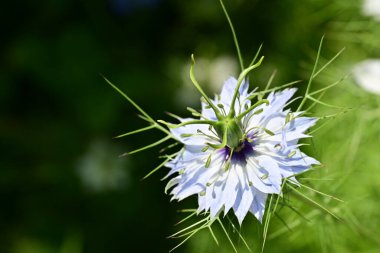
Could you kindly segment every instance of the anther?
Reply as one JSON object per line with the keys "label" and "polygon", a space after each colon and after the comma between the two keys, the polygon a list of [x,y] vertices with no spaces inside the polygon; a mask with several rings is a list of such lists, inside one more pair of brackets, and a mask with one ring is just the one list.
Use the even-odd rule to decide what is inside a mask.
{"label": "anther", "polygon": [[296,151],[294,150],[288,154],[289,159],[290,158],[293,157],[296,153]]}
{"label": "anther", "polygon": [[211,154],[210,154],[207,159],[205,166],[205,168],[208,168],[211,162]]}
{"label": "anther", "polygon": [[204,146],[206,147],[202,148],[202,150],[200,151],[205,152],[209,149],[209,146]]}

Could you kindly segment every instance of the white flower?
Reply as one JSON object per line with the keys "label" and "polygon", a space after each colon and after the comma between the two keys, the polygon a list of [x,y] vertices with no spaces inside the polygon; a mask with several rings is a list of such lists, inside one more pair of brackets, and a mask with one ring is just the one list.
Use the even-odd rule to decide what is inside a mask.
{"label": "white flower", "polygon": [[212,217],[218,216],[222,211],[226,214],[232,209],[241,224],[247,213],[251,212],[258,220],[262,221],[268,194],[281,194],[283,178],[289,178],[292,182],[296,183],[294,176],[309,169],[314,164],[320,163],[316,160],[300,152],[298,142],[300,138],[311,137],[304,132],[316,123],[317,118],[305,117],[301,116],[301,112],[292,113],[288,110],[284,110],[285,105],[294,94],[296,89],[286,89],[280,92],[273,92],[265,99],[259,100],[255,105],[251,105],[251,99],[253,93],[248,93],[248,83],[243,81],[238,91],[236,90],[238,83],[236,79],[231,77],[224,84],[221,94],[215,97],[212,103],[218,106],[217,110],[203,101],[201,119],[188,118],[181,119],[181,123],[171,130],[172,134],[185,146],[174,159],[165,165],[171,169],[168,176],[174,176],[167,184],[166,190],[172,188],[171,193],[174,199],[181,200],[192,195],[198,195],[199,211],[210,212]]}
{"label": "white flower", "polygon": [[109,143],[102,140],[96,140],[90,145],[89,149],[86,153],[80,160],[78,165],[77,172],[84,186],[89,190],[94,192],[98,192],[110,190],[118,190],[128,186],[129,175],[127,174],[127,170],[124,169],[126,165],[126,160],[120,159],[114,159],[114,155],[119,151],[113,148]]}
{"label": "white flower", "polygon": [[367,16],[372,16],[375,20],[380,21],[380,0],[364,0],[362,7],[362,13]]}
{"label": "white flower", "polygon": [[370,92],[377,94],[380,94],[380,59],[370,59],[363,61],[356,65],[353,69],[353,76],[358,85],[360,86],[367,91]]}

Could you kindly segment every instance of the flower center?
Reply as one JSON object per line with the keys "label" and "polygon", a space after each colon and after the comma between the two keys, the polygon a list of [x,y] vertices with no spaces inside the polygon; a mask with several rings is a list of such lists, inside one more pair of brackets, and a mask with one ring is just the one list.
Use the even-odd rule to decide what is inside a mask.
{"label": "flower center", "polygon": [[232,118],[227,117],[217,122],[215,127],[216,131],[217,132],[220,139],[222,140],[226,137],[226,143],[229,148],[237,148],[240,144],[240,142],[243,138],[243,132],[241,126],[241,124],[238,119]]}
{"label": "flower center", "polygon": [[[246,140],[241,141],[237,147],[233,149],[231,160],[234,161],[242,162],[246,162],[247,158],[248,157],[254,154],[254,143],[249,141],[247,140],[249,139],[244,139]],[[224,151],[226,156],[225,157],[226,162],[229,158],[231,152],[231,148],[230,148],[227,146],[225,146]]]}

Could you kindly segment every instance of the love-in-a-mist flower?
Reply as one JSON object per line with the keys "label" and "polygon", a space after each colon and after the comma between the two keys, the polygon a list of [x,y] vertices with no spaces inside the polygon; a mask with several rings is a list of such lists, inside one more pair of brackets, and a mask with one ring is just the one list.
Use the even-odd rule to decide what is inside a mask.
{"label": "love-in-a-mist flower", "polygon": [[376,94],[380,95],[380,59],[367,59],[355,65],[353,69],[353,77],[358,85],[367,91]]}
{"label": "love-in-a-mist flower", "polygon": [[373,17],[376,21],[380,21],[380,0],[363,0],[362,7],[362,12],[364,15]]}
{"label": "love-in-a-mist flower", "polygon": [[317,118],[307,117],[302,116],[302,112],[293,112],[285,108],[290,99],[296,91],[294,87],[271,93],[264,99],[259,99],[256,93],[248,91],[249,85],[245,77],[246,73],[242,73],[238,80],[232,77],[225,81],[221,93],[212,100],[206,97],[203,92],[202,113],[192,112],[198,118],[178,118],[181,122],[177,125],[170,125],[172,135],[185,146],[175,158],[165,165],[171,169],[168,176],[173,176],[167,185],[166,190],[170,190],[173,199],[182,200],[194,194],[198,197],[198,212],[209,212],[212,218],[222,213],[226,214],[232,209],[240,224],[249,211],[261,222],[263,217],[268,194],[282,194],[282,184],[285,178],[291,182],[297,183],[294,176],[311,168],[312,164],[320,164],[317,160],[306,155],[299,150],[300,144],[298,143],[301,138],[310,137],[305,132],[316,123]]}

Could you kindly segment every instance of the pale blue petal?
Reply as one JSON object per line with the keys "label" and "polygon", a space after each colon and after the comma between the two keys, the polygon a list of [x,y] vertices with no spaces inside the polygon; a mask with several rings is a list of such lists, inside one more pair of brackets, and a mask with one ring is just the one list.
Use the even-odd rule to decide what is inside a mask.
{"label": "pale blue petal", "polygon": [[266,113],[270,114],[276,112],[282,111],[285,105],[294,94],[295,93],[297,89],[295,88],[291,88],[289,89],[285,89],[279,92],[273,92],[268,95],[267,100],[269,101],[270,105],[268,106],[267,107]]}
{"label": "pale blue petal", "polygon": [[260,190],[262,192],[271,194],[274,193],[278,194],[281,189],[281,175],[278,166],[275,162],[270,160],[264,156],[260,156],[260,158],[256,157],[252,157],[248,159],[247,163],[246,172],[249,179],[253,186]]}
{"label": "pale blue petal", "polygon": [[267,193],[273,193],[277,192],[272,188],[270,184],[266,184],[262,178],[264,175],[259,169],[259,168],[258,164],[250,159],[249,159],[247,163],[247,166],[246,171],[249,180],[252,184],[253,185],[261,191]]}
{"label": "pale blue petal", "polygon": [[311,127],[314,126],[318,119],[319,118],[307,117],[298,117],[289,122],[289,126],[287,127],[287,131],[295,131],[303,133]]}
{"label": "pale blue petal", "polygon": [[[237,80],[233,77],[229,77],[224,83],[220,97],[221,97],[221,102],[228,105],[231,105],[231,103],[237,84]],[[247,97],[249,85],[248,82],[244,81],[243,81],[239,89],[239,93],[241,98],[244,99]]]}
{"label": "pale blue petal", "polygon": [[238,192],[237,197],[233,206],[234,211],[236,216],[237,216],[239,223],[241,224],[249,209],[251,205],[251,203],[253,199],[252,193],[249,186],[248,178],[246,175],[245,166],[246,168],[246,163],[239,162],[235,162],[235,163],[232,169],[234,169],[238,178],[239,182],[238,186]]}
{"label": "pale blue petal", "polygon": [[212,202],[210,205],[210,211],[211,217],[214,217],[223,209],[224,205],[226,191],[225,190],[227,179],[227,177],[229,173],[227,172],[223,169],[224,170],[219,171],[218,177],[211,180],[216,182],[209,187],[213,190],[213,196]]}
{"label": "pale blue petal", "polygon": [[205,166],[206,159],[202,161],[192,163],[193,167],[187,167],[183,175],[181,175],[183,180],[181,182],[174,190],[173,188],[172,194],[175,194],[177,199],[181,200],[191,195],[199,193],[204,190],[205,187],[208,182],[212,181],[211,179],[215,177],[219,172],[221,163],[224,158],[222,154],[214,156],[211,161],[210,165],[207,169]]}
{"label": "pale blue petal", "polygon": [[[208,104],[207,104],[203,102],[201,103],[202,107],[202,116],[210,120],[217,121],[217,118],[214,111],[212,111],[214,110],[210,108],[209,109]],[[215,104],[219,103],[217,101],[213,100],[211,101]]]}
{"label": "pale blue petal", "polygon": [[276,159],[279,164],[285,166],[304,166],[309,167],[312,165],[316,165],[321,164],[317,160],[311,157],[310,157],[303,153],[298,150],[300,149],[294,149],[294,152],[296,152],[294,156],[290,157],[287,156],[282,159]]}
{"label": "pale blue petal", "polygon": [[[293,132],[285,132],[285,139],[287,143],[292,142],[299,139],[312,137],[311,136],[306,134],[295,131],[291,131]],[[274,135],[266,137],[265,140],[275,142],[279,142],[277,143],[283,142],[284,138],[283,133],[278,133]]]}
{"label": "pale blue petal", "polygon": [[298,174],[302,173],[308,170],[310,170],[311,167],[309,166],[285,166],[279,165],[281,172],[284,176],[285,177],[294,176]]}
{"label": "pale blue petal", "polygon": [[240,225],[241,225],[243,220],[248,212],[252,204],[254,198],[253,195],[252,190],[248,186],[244,188],[245,189],[240,188],[239,193],[233,208],[236,216],[238,219]]}
{"label": "pale blue petal", "polygon": [[[237,85],[237,81],[235,78],[231,77],[225,81],[220,97],[220,101],[217,102],[223,104],[225,112],[229,113],[231,106],[232,99]],[[243,81],[239,89],[239,93],[234,105],[235,113],[239,114],[245,110],[244,107],[245,105],[250,106],[250,100],[245,99],[249,96],[248,91],[249,86],[248,82],[244,81]]]}
{"label": "pale blue petal", "polygon": [[202,146],[186,146],[186,149],[185,149],[178,154],[175,159],[172,160],[165,164],[166,167],[173,168],[169,172],[164,178],[166,178],[179,171],[182,170],[187,167],[191,167],[194,162],[205,161],[206,161],[207,158],[209,154],[206,152],[202,152],[201,150]]}
{"label": "pale blue petal", "polygon": [[[233,77],[231,77],[225,81],[220,96],[220,101],[217,96],[212,102],[215,104],[222,104],[226,113],[229,113],[233,96],[237,85],[237,80]],[[239,98],[235,102],[235,112],[240,113],[244,111],[244,105],[251,106],[251,101],[246,99],[250,95],[248,92],[249,85],[247,81],[243,81],[239,89]],[[202,102],[202,116],[208,119],[213,120],[217,120],[215,113],[211,108],[209,108],[207,104]]]}
{"label": "pale blue petal", "polygon": [[198,206],[197,213],[202,213],[200,212],[205,211],[206,207],[206,202],[207,204],[205,196],[203,196],[200,194],[198,194]]}
{"label": "pale blue petal", "polygon": [[278,194],[281,192],[281,188],[282,178],[280,172],[279,166],[278,166],[277,162],[268,156],[264,155],[260,156],[259,156],[255,159],[257,159],[260,166],[259,170],[264,173],[268,173],[266,179],[263,179],[263,182],[271,185],[272,189],[276,189],[274,193]]}
{"label": "pale blue petal", "polygon": [[[273,92],[268,95],[267,100],[269,101],[269,105],[267,105],[263,104],[256,109],[263,109],[263,112],[257,115],[253,115],[253,116],[249,115],[247,116],[248,118],[251,116],[250,120],[247,124],[247,129],[258,126],[266,127],[264,126],[267,125],[266,120],[272,118],[274,114],[278,113],[282,113],[285,105],[292,96],[293,96],[297,89],[293,88],[290,89],[284,89],[283,91],[279,92]],[[273,127],[272,125],[269,127]]]}
{"label": "pale blue petal", "polygon": [[224,205],[224,192],[223,190],[225,183],[224,181],[219,181],[210,186],[210,189],[212,189],[212,195],[213,199],[211,204],[210,207],[210,213],[212,218],[217,216],[220,212]]}
{"label": "pale blue petal", "polygon": [[228,169],[228,173],[226,181],[226,185],[224,191],[225,200],[224,201],[225,203],[224,212],[225,216],[234,204],[235,203],[238,192],[238,186],[239,180],[233,168],[232,170],[232,166],[231,164],[229,171]]}
{"label": "pale blue petal", "polygon": [[283,128],[284,128],[286,119],[286,114],[282,112],[276,112],[265,118],[265,120],[262,124],[261,122],[261,126],[269,130],[274,133],[281,133]]}
{"label": "pale blue petal", "polygon": [[165,192],[166,194],[168,190],[179,183],[181,178],[179,177],[174,177],[176,178],[172,178],[167,184],[165,188]]}
{"label": "pale blue petal", "polygon": [[[203,135],[197,134],[197,131],[200,130],[204,133],[211,135],[215,135],[208,129],[209,125],[205,124],[193,124],[189,125],[186,125],[181,127],[175,128],[170,129],[175,138],[181,142],[186,145],[199,145],[204,146],[206,142],[210,142],[210,139],[206,137]],[[189,118],[185,118],[187,119],[182,119],[181,122],[186,122],[195,119]],[[188,137],[183,137],[182,135],[184,134],[192,134],[192,136]]]}
{"label": "pale blue petal", "polygon": [[252,190],[254,198],[250,207],[249,211],[261,222],[264,215],[266,202],[267,198],[267,194],[255,189],[252,186]]}

